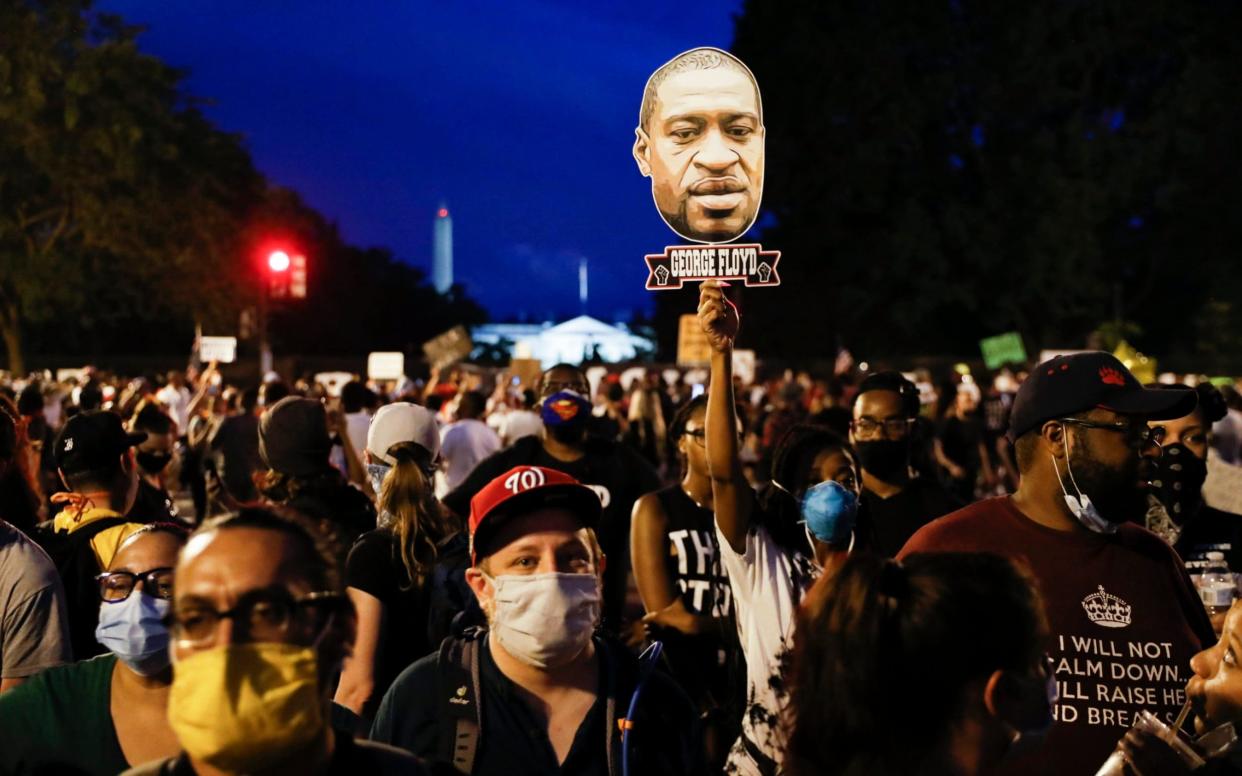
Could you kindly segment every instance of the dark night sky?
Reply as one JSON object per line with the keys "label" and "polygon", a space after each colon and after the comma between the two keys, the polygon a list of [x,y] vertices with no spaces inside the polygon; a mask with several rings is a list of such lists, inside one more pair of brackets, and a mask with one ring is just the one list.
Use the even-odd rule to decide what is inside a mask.
{"label": "dark night sky", "polygon": [[242,133],[259,167],[275,182],[292,188],[339,226],[352,244],[389,246],[402,259],[429,268],[433,217],[440,200],[446,201],[454,219],[456,279],[499,320],[515,315],[577,314],[577,257],[590,258],[591,314],[607,319],[650,307],[642,255],[680,241],[661,221],[651,200],[649,181],[639,175],[630,153],[643,85],[651,71],[679,52],[701,44],[728,48],[740,0],[685,0],[675,4],[578,2],[567,0],[456,2],[315,2],[224,0],[194,3],[158,3],[147,0],[104,0],[98,7],[150,28],[141,39],[143,49],[189,71],[189,92],[215,101],[209,112],[223,129]]}

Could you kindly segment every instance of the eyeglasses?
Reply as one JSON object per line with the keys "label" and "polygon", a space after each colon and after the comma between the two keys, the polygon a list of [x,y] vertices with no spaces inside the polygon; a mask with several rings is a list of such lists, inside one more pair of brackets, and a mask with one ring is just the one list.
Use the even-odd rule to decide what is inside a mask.
{"label": "eyeglasses", "polygon": [[[286,642],[296,626],[313,632],[319,630],[325,622],[324,614],[342,606],[345,600],[342,596],[329,592],[314,592],[296,597],[283,588],[268,588],[244,594],[233,608],[222,611],[199,604],[191,604],[178,608],[168,619],[174,638],[183,645],[194,647],[210,646],[214,643],[220,620],[231,619],[236,626],[242,627],[251,641],[262,642]],[[306,617],[308,610],[313,613],[311,618]]]}
{"label": "eyeglasses", "polygon": [[1071,418],[1059,418],[1058,422],[1066,423],[1085,428],[1099,429],[1114,432],[1124,435],[1126,444],[1133,449],[1143,449],[1150,445],[1162,446],[1167,430],[1161,426],[1152,427],[1145,424],[1133,423],[1103,423]]}
{"label": "eyeglasses", "polygon": [[173,569],[168,566],[149,570],[141,574],[120,571],[104,573],[96,576],[101,600],[114,603],[126,600],[141,581],[143,592],[153,597],[169,600],[173,597]]}
{"label": "eyeglasses", "polygon": [[916,421],[912,418],[889,418],[881,420],[865,416],[851,421],[851,427],[858,438],[863,439],[873,439],[878,437],[883,429],[884,435],[890,438],[899,438],[904,436],[908,433],[910,428]]}
{"label": "eyeglasses", "polygon": [[585,396],[589,394],[590,390],[588,385],[579,381],[548,381],[543,383],[541,391],[542,396],[545,398],[561,391],[570,390]]}

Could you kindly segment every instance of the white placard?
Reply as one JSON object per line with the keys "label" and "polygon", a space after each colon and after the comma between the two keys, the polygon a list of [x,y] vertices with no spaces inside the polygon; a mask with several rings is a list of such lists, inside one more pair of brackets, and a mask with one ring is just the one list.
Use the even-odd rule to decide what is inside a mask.
{"label": "white placard", "polygon": [[200,338],[199,351],[200,360],[207,362],[215,361],[221,363],[233,363],[236,359],[237,338],[230,336],[204,336]]}
{"label": "white placard", "polygon": [[321,384],[325,387],[327,394],[334,397],[340,396],[341,390],[344,385],[354,379],[354,374],[346,372],[325,372],[314,375],[314,381]]}
{"label": "white placard", "polygon": [[371,352],[368,357],[368,378],[375,380],[393,380],[400,379],[404,374],[404,352]]}
{"label": "white placard", "polygon": [[66,383],[72,380],[76,380],[79,384],[83,384],[86,380],[87,368],[65,368],[56,370],[56,381],[59,383]]}
{"label": "white placard", "polygon": [[743,385],[751,385],[755,382],[756,360],[755,350],[735,350],[733,352],[733,372],[734,376],[741,378]]}

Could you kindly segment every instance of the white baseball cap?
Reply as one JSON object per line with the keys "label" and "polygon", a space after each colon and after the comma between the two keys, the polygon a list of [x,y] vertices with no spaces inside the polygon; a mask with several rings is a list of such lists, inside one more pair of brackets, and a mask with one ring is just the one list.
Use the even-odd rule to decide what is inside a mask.
{"label": "white baseball cap", "polygon": [[376,412],[369,425],[366,448],[373,457],[389,465],[396,465],[396,461],[388,455],[388,450],[394,445],[404,442],[413,442],[428,450],[433,461],[438,457],[440,448],[440,435],[434,415],[424,407],[406,402],[398,402],[383,406]]}

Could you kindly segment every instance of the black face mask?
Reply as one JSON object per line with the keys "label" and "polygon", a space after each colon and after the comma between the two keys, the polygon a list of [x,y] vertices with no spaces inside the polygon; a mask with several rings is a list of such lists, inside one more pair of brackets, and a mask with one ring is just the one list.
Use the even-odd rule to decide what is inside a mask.
{"label": "black face mask", "polygon": [[1206,461],[1199,459],[1182,443],[1164,446],[1161,458],[1157,462],[1157,471],[1153,481],[1156,496],[1174,523],[1180,526],[1193,519],[1202,506],[1202,495],[1201,490],[1207,475]]}
{"label": "black face mask", "polygon": [[172,458],[171,453],[137,452],[136,457],[137,462],[142,469],[148,473],[154,475],[161,473],[167,466]]}
{"label": "black face mask", "polygon": [[861,441],[856,444],[862,468],[868,473],[880,480],[887,482],[900,479],[907,474],[910,445],[908,440],[898,440],[883,439],[871,441]]}

